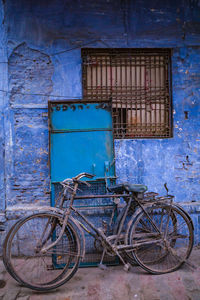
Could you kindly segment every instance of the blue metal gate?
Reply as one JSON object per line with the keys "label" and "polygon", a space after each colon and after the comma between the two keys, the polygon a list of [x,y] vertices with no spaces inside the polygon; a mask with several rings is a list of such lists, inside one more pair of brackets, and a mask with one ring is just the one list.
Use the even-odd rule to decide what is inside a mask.
{"label": "blue metal gate", "polygon": [[[91,186],[90,190],[84,188],[80,194],[106,194],[106,185],[115,181],[114,146],[113,145],[112,119],[110,103],[106,102],[102,103],[88,102],[78,102],[64,101],[58,102],[50,101],[49,106],[50,144],[51,196],[52,205],[54,207],[56,195],[59,190],[59,182],[67,178],[75,176],[79,173],[84,172],[95,174],[95,178],[91,182]],[[112,200],[108,198],[100,199],[77,200],[76,205],[82,208],[87,215],[97,226],[101,226],[102,220],[107,220],[113,208]],[[99,260],[100,254],[95,253],[94,245],[91,237],[86,235],[86,250],[87,256],[86,265],[95,265]],[[108,258],[106,263],[115,263],[115,259]],[[91,213],[91,207],[93,210]]]}

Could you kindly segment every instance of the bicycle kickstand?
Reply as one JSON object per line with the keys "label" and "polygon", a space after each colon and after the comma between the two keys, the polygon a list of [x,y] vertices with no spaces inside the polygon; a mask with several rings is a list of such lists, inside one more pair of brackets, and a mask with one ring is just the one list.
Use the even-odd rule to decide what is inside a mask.
{"label": "bicycle kickstand", "polygon": [[107,266],[103,264],[103,261],[106,251],[104,248],[102,255],[100,263],[98,265],[99,268],[103,270],[106,270],[107,268]]}
{"label": "bicycle kickstand", "polygon": [[[131,265],[129,263],[125,262],[121,255],[120,255],[118,251],[116,251],[117,256],[118,256],[122,263],[123,263],[124,267],[123,266],[124,271],[128,272],[130,269]],[[104,248],[100,263],[98,265],[99,268],[103,270],[106,270],[107,268],[107,267],[104,263],[103,265],[103,261],[106,251]]]}
{"label": "bicycle kickstand", "polygon": [[127,262],[125,262],[121,255],[120,255],[118,251],[116,251],[116,253],[123,264],[125,266],[123,267],[124,271],[128,272],[130,269],[131,265]]}

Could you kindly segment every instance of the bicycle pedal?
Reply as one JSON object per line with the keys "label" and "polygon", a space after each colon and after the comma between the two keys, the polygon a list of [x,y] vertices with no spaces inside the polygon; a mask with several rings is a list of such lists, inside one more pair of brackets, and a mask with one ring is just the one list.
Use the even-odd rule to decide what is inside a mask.
{"label": "bicycle pedal", "polygon": [[107,266],[101,263],[97,265],[99,266],[98,267],[102,270],[107,270]]}
{"label": "bicycle pedal", "polygon": [[124,270],[124,271],[128,272],[130,269],[131,265],[128,263],[126,263],[123,268]]}

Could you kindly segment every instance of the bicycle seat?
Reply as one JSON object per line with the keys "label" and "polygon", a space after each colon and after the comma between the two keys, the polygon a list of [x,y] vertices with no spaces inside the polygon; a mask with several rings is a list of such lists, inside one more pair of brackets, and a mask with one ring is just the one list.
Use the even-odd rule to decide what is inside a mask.
{"label": "bicycle seat", "polygon": [[116,193],[130,192],[141,193],[145,193],[143,192],[147,191],[147,186],[140,184],[132,184],[126,183],[122,183],[120,184],[114,185],[107,188],[109,192]]}

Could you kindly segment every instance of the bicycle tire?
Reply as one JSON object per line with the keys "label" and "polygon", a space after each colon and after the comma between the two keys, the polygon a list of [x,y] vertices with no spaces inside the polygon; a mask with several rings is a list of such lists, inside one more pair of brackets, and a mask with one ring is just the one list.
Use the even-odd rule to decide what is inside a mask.
{"label": "bicycle tire", "polygon": [[[145,208],[145,212],[143,211],[139,213],[134,223],[129,228],[127,235],[127,243],[131,244],[134,246],[139,245],[131,253],[139,265],[148,272],[154,274],[163,274],[177,270],[185,261],[189,256],[192,250],[194,238],[193,231],[193,225],[185,213],[174,205],[164,204],[158,204],[151,207]],[[148,214],[159,229],[161,234],[156,231],[144,212],[148,213]],[[141,228],[141,224],[145,224],[145,228]],[[166,230],[166,238],[163,237]]]}
{"label": "bicycle tire", "polygon": [[[9,274],[17,281],[21,284],[24,284],[22,280],[21,282],[20,276],[19,278],[17,275],[10,264],[7,253],[8,249],[8,243],[10,236],[15,228],[20,221],[21,223],[23,219],[24,220],[28,217],[26,217],[19,219],[17,222],[12,225],[7,234],[3,244],[3,262],[6,269]],[[69,228],[68,229],[69,231]]]}
{"label": "bicycle tire", "polygon": [[[17,225],[13,227],[6,242],[6,248],[4,252],[4,261],[7,269],[14,279],[29,288],[40,291],[46,291],[54,289],[60,286],[69,280],[76,272],[79,266],[81,255],[81,243],[78,235],[72,224],[68,223],[62,238],[53,249],[49,249],[45,255],[38,251],[38,242],[42,235],[45,235],[41,238],[45,241],[45,246],[52,242],[58,235],[62,225],[62,216],[51,212],[46,212],[44,213],[37,213],[22,219],[15,224]],[[48,230],[42,232],[41,227],[46,225]],[[54,228],[50,227],[54,223]]]}

